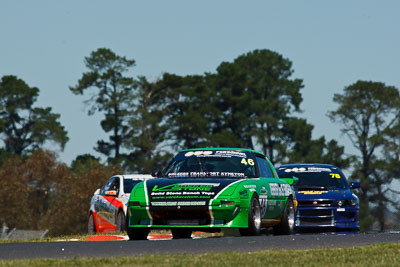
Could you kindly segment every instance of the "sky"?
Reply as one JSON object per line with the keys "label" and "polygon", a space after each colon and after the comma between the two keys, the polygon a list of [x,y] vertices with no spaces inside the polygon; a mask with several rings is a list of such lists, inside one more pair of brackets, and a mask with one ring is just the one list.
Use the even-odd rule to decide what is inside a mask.
{"label": "sky", "polygon": [[35,106],[42,107],[51,107],[53,112],[60,114],[60,122],[66,128],[70,139],[63,152],[56,145],[49,148],[58,153],[59,160],[68,164],[79,155],[87,153],[100,157],[94,149],[98,140],[107,138],[100,125],[102,114],[89,116],[83,102],[87,97],[74,95],[68,88],[74,86],[85,71],[84,58],[97,49],[103,47],[108,48],[117,54],[136,61],[136,65],[128,75],[134,76],[143,75],[152,81],[166,72],[180,75],[213,73],[221,62],[231,62],[240,55],[258,49],[269,49],[282,55],[293,63],[293,78],[303,79],[304,86],[302,90],[303,100],[301,107],[304,112],[298,115],[314,125],[313,138],[325,136],[327,140],[334,139],[344,146],[346,153],[356,153],[348,139],[340,133],[340,124],[332,123],[326,115],[328,111],[334,110],[337,106],[332,100],[335,93],[342,93],[344,88],[360,80],[377,81],[400,88],[400,0],[375,1],[367,0],[338,0],[334,1],[312,0],[274,1],[268,0],[258,1],[214,0],[190,1],[186,0],[150,1],[122,0],[118,1],[92,0],[80,1],[0,0],[0,76],[14,75],[23,80],[30,86],[40,88],[40,94]]}

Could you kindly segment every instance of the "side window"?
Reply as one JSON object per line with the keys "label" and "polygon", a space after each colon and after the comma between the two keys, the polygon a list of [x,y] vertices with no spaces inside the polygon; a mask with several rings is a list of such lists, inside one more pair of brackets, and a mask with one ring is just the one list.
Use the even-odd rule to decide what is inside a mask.
{"label": "side window", "polygon": [[101,189],[101,194],[105,194],[105,192],[110,190],[114,190],[118,192],[119,190],[119,178],[117,177],[112,177],[105,183]]}
{"label": "side window", "polygon": [[269,165],[265,159],[260,157],[256,157],[256,158],[258,165],[261,178],[262,177],[274,177],[274,176]]}
{"label": "side window", "polygon": [[134,186],[140,182],[142,181],[140,180],[134,180],[127,178],[128,179],[123,179],[123,183],[124,191],[125,193],[130,194]]}

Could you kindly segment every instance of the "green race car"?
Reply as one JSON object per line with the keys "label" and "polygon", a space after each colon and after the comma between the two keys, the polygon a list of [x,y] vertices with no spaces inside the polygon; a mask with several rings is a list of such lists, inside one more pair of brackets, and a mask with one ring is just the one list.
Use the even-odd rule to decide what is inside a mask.
{"label": "green race car", "polygon": [[249,149],[227,148],[201,148],[184,150],[176,155],[166,168],[161,171],[152,173],[159,178],[144,181],[136,185],[132,190],[128,204],[127,231],[130,240],[137,240],[146,239],[150,230],[155,228],[164,229],[171,229],[173,238],[191,238],[192,231],[217,232],[224,228],[237,228],[241,235],[259,235],[262,228],[272,226],[275,234],[293,234],[294,222],[294,216],[297,205],[295,194],[291,186],[296,178],[290,178],[280,179],[270,161],[261,153]]}

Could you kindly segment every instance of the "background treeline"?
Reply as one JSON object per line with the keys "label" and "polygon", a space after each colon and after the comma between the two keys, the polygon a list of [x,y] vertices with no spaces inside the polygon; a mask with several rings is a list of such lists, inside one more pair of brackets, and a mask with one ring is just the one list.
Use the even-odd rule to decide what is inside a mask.
{"label": "background treeline", "polygon": [[232,62],[222,62],[214,73],[183,76],[167,73],[152,81],[143,76],[131,77],[127,75],[135,67],[135,61],[116,54],[108,48],[99,48],[84,59],[87,70],[77,82],[68,89],[73,93],[84,96],[89,115],[100,113],[104,115],[100,125],[108,135],[108,140],[98,140],[95,150],[102,155],[102,160],[89,154],[78,156],[69,167],[57,160],[55,154],[42,148],[57,145],[63,150],[68,141],[67,131],[59,121],[59,115],[52,113],[51,108],[33,107],[39,93],[39,88],[31,87],[21,79],[11,75],[2,77],[0,85],[0,136],[2,143],[0,154],[0,187],[3,191],[0,195],[0,222],[12,227],[36,229],[50,229],[52,235],[85,232],[90,199],[94,191],[111,175],[122,172],[149,173],[152,169],[164,166],[175,152],[184,148],[203,147],[246,147],[264,152],[276,166],[291,162],[313,162],[335,164],[351,173],[350,180],[361,180],[361,188],[358,193],[361,204],[361,223],[363,231],[370,230],[374,222],[380,230],[393,228],[387,219],[388,214],[398,213],[399,207],[396,201],[397,192],[390,186],[393,180],[400,178],[400,98],[398,89],[380,82],[358,81],[345,87],[342,94],[336,94],[332,97],[338,108],[327,114],[333,122],[337,123],[358,152],[354,155],[345,155],[343,146],[335,140],[326,140],[324,135],[314,140],[312,136],[313,126],[301,117],[301,109],[303,80],[293,78],[292,62],[276,52],[268,50],[255,50],[239,56]]}

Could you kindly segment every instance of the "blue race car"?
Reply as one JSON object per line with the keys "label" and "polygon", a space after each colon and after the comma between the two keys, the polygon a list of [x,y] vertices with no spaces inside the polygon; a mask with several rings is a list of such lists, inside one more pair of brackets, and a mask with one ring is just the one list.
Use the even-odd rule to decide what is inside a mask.
{"label": "blue race car", "polygon": [[298,206],[295,219],[295,229],[298,231],[306,230],[311,231],[319,230],[320,231],[348,231],[359,232],[359,202],[358,197],[350,190],[361,187],[359,182],[353,182],[349,184],[345,176],[339,168],[335,166],[326,164],[288,164],[278,167],[277,171],[280,178],[289,178],[296,177],[300,179],[294,186],[298,203]]}

